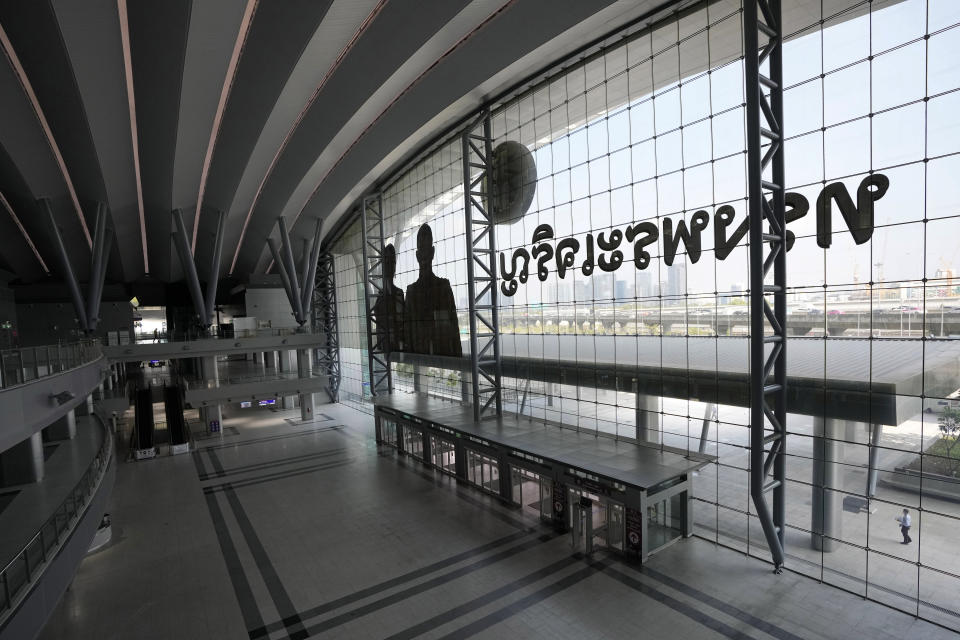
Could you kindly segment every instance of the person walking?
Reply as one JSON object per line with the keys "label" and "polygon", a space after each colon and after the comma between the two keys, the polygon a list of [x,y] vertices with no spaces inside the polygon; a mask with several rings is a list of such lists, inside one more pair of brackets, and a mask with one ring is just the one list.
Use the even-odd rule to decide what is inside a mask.
{"label": "person walking", "polygon": [[902,544],[906,545],[912,542],[912,538],[910,537],[909,532],[911,525],[911,517],[908,509],[904,508],[901,516],[895,517],[895,520],[900,523],[900,527],[903,538]]}

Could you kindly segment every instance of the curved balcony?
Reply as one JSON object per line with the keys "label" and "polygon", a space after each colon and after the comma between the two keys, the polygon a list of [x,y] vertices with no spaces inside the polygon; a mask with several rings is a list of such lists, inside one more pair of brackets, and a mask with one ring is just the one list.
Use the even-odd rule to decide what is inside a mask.
{"label": "curved balcony", "polygon": [[106,361],[100,344],[95,339],[73,343],[30,347],[0,352],[0,379],[2,386],[0,393],[0,415],[4,416],[3,426],[0,430],[0,451],[5,451],[57,420],[81,403],[100,384]]}
{"label": "curved balcony", "polygon": [[72,580],[77,566],[87,551],[100,522],[112,489],[115,471],[113,438],[102,416],[95,414],[90,418],[97,423],[101,434],[100,443],[85,471],[33,534],[0,570],[0,639],[35,637],[65,590]]}

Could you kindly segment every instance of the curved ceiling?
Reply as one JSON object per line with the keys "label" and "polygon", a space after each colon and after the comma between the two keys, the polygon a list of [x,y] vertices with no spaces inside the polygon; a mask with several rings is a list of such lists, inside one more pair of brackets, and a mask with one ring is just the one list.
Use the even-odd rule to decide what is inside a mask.
{"label": "curved ceiling", "polygon": [[183,272],[173,252],[171,210],[182,209],[201,279],[208,279],[219,211],[227,216],[219,275],[240,277],[263,270],[269,262],[265,240],[276,232],[277,217],[286,217],[297,249],[322,218],[325,232],[379,176],[403,164],[419,147],[475,110],[484,101],[598,37],[645,15],[652,22],[678,3],[659,0],[166,0],[14,0],[0,3],[0,119],[0,267],[14,273],[23,284],[41,280],[60,265],[38,199],[48,198],[78,279],[88,279],[90,241],[98,203],[106,203],[115,235],[107,278],[116,282],[180,280]]}

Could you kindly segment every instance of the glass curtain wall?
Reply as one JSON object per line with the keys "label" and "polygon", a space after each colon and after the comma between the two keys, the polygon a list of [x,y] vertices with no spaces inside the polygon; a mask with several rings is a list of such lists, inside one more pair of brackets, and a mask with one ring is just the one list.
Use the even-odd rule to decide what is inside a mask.
{"label": "glass curtain wall", "polygon": [[[789,373],[795,389],[788,421],[787,568],[960,630],[960,560],[953,549],[960,523],[960,294],[960,124],[960,4],[951,0],[797,0],[783,3],[787,193],[792,246],[788,254]],[[770,556],[748,495],[749,426],[745,392],[749,332],[742,12],[739,0],[702,3],[644,31],[616,35],[608,48],[571,63],[492,110],[494,147],[511,140],[527,147],[536,166],[533,202],[524,216],[497,224],[501,344],[504,358],[555,365],[546,369],[577,372],[558,381],[504,378],[504,408],[571,429],[719,456],[694,479],[696,535],[767,560]],[[463,340],[468,332],[460,141],[456,138],[419,161],[384,190],[385,235],[397,250],[396,284],[402,291],[418,278],[417,231],[430,222],[435,246],[434,272],[451,283]],[[349,403],[367,398],[359,225],[352,226],[336,245],[343,381],[341,394]],[[460,398],[458,371],[394,363],[395,387]],[[906,508],[911,516],[910,544],[904,544],[898,521]]]}
{"label": "glass curtain wall", "polygon": [[[960,564],[950,550],[960,526],[956,398],[960,382],[960,279],[960,193],[955,176],[960,168],[960,4],[945,1],[825,2],[784,2],[786,40],[784,56],[788,213],[793,240],[788,259],[791,376],[805,380],[803,411],[789,415],[788,564],[789,568],[958,629],[960,608],[949,595],[960,592]],[[747,372],[747,238],[737,233],[746,216],[746,151],[740,2],[709,2],[567,67],[493,111],[494,144],[520,141],[536,163],[535,196],[525,217],[497,225],[498,250],[502,252],[500,304],[503,352],[507,358],[545,360],[579,373],[567,383],[505,379],[507,409],[600,435],[634,439],[641,419],[652,425],[644,439],[666,446],[720,456],[695,479],[697,534],[764,559],[769,555],[748,494],[748,407],[719,383],[731,373]],[[640,366],[655,392],[636,393],[624,372]],[[911,515],[911,544],[904,544],[898,521],[906,507]]]}
{"label": "glass curtain wall", "polygon": [[334,258],[341,379],[339,394],[340,402],[372,414],[372,407],[369,403],[369,376],[367,354],[366,306],[363,293],[362,246],[361,225],[359,221],[349,225],[343,234],[333,245],[331,252]]}
{"label": "glass curtain wall", "polygon": [[[383,190],[384,243],[393,245],[397,256],[395,286],[405,293],[405,299],[409,300],[408,287],[419,280],[421,267],[417,259],[418,234],[422,225],[429,225],[432,235],[434,254],[431,268],[436,277],[449,280],[457,313],[457,332],[463,354],[469,354],[469,307],[466,274],[462,152],[458,139],[441,145],[422,159]],[[416,391],[436,396],[460,400],[463,396],[463,382],[467,376],[459,370],[421,364],[392,363],[394,388],[401,391]],[[404,351],[410,351],[409,345],[404,345]]]}

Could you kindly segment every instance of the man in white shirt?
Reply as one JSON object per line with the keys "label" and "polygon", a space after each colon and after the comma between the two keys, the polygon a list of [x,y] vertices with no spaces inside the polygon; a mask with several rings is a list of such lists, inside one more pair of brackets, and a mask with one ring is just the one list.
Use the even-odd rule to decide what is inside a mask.
{"label": "man in white shirt", "polygon": [[908,544],[913,541],[909,534],[909,530],[911,526],[911,517],[908,509],[904,508],[903,511],[903,515],[895,518],[896,521],[900,523],[901,532],[903,536],[903,540],[900,544]]}

